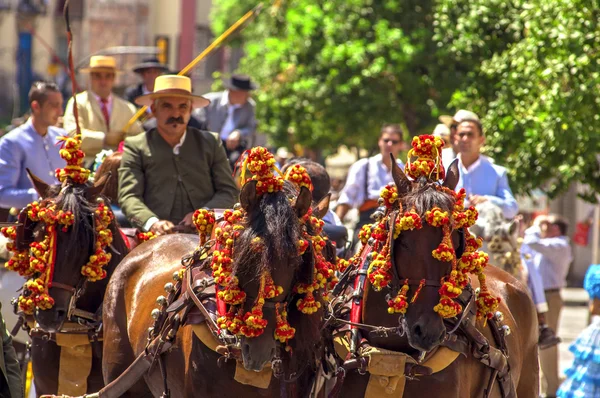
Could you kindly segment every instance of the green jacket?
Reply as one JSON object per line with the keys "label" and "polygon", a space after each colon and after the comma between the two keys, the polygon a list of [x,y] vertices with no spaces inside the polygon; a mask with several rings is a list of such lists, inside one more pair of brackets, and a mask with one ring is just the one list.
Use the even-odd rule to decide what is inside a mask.
{"label": "green jacket", "polygon": [[[162,220],[168,220],[173,207],[175,190],[180,179],[193,207],[190,212],[203,207],[212,208],[231,208],[239,195],[238,189],[231,175],[231,170],[221,141],[216,134],[188,127],[184,142],[179,151],[179,155],[175,155],[172,148],[160,135],[156,128],[139,135],[127,138],[125,142],[121,165],[119,169],[119,204],[123,212],[135,227],[141,228],[152,216]],[[169,220],[173,222],[180,220]]]}
{"label": "green jacket", "polygon": [[12,338],[6,328],[4,320],[0,311],[0,332],[2,339],[3,352],[0,358],[0,367],[2,374],[2,380],[0,380],[0,397],[15,398],[22,398],[24,394],[23,389],[23,384],[21,378],[20,366],[12,343]]}

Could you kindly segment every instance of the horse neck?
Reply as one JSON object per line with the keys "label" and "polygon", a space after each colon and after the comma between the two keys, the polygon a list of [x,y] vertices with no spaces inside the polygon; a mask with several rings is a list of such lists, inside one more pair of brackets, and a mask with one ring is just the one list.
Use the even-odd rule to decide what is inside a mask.
{"label": "horse neck", "polygon": [[109,281],[116,268],[123,258],[128,254],[128,250],[121,234],[114,221],[113,222],[110,227],[113,234],[113,242],[109,248],[111,255],[111,260],[106,267],[107,276],[103,279],[95,282],[87,282],[85,291],[84,292],[77,302],[77,308],[95,313],[102,304],[105,292]]}

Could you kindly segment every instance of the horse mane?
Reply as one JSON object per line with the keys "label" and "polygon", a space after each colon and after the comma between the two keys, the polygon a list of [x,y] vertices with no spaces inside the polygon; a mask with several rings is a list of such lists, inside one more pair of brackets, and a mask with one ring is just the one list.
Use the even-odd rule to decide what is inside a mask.
{"label": "horse mane", "polygon": [[[42,205],[52,201],[58,210],[69,211],[74,215],[74,222],[69,230],[71,235],[69,239],[61,242],[61,246],[60,250],[69,254],[69,258],[79,258],[83,257],[87,259],[92,253],[94,249],[95,237],[95,230],[92,219],[97,205],[89,201],[86,195],[86,190],[94,185],[88,182],[84,185],[80,184],[67,184],[64,188],[60,185],[54,185],[49,188],[47,197],[42,201]],[[128,251],[126,244],[120,233],[115,219],[114,218],[109,227],[113,236],[113,242],[109,247],[113,254],[118,254],[112,256],[110,263],[106,267],[107,271],[114,268],[120,260]],[[110,203],[107,197],[101,196],[105,201],[106,205]],[[59,228],[58,233],[62,233]],[[85,263],[80,264],[82,267]]]}
{"label": "horse mane", "polygon": [[421,177],[412,184],[412,190],[404,196],[400,198],[402,202],[404,210],[408,211],[414,208],[419,216],[423,217],[426,211],[430,210],[435,207],[439,207],[444,211],[451,211],[455,203],[455,199],[448,194],[435,188],[436,183],[428,182],[425,177]]}
{"label": "horse mane", "polygon": [[[302,227],[290,198],[296,198],[299,192],[296,186],[286,180],[282,191],[262,195],[256,209],[250,213],[243,231],[234,246],[234,272],[258,280],[265,271],[273,273],[275,264],[288,264],[290,271],[295,273],[294,283],[298,282],[307,283],[313,278],[314,261],[313,248],[309,247],[304,255],[295,259],[290,264],[290,253],[298,252],[297,243],[302,235]],[[289,342],[294,354],[281,353],[286,358],[285,365],[291,372],[298,371],[301,364],[312,363],[316,355],[315,342],[320,340],[319,335],[320,325],[322,318],[322,309],[315,314],[307,315],[298,310],[296,304],[298,297],[294,296],[289,302],[287,310],[289,324],[296,329],[295,337]],[[264,243],[263,248],[259,253],[253,249],[252,240],[256,237],[261,237]],[[307,224],[307,231],[310,235],[314,235],[313,229]],[[316,299],[321,302],[322,308],[324,304],[320,295],[315,295]]]}
{"label": "horse mane", "polygon": [[[291,183],[286,182],[282,191],[262,195],[255,210],[250,212],[243,230],[234,246],[234,273],[255,277],[257,281],[264,272],[273,272],[273,264],[288,263],[289,253],[297,252],[297,243],[301,235],[301,230],[296,212],[288,198],[297,196],[297,191]],[[252,241],[255,237],[260,237],[264,243],[262,251],[256,251]]]}

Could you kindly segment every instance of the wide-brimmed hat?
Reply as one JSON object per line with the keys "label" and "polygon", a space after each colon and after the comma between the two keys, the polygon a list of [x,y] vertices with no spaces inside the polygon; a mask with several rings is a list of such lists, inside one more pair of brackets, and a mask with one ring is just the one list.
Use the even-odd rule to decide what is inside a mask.
{"label": "wide-brimmed hat", "polygon": [[143,70],[152,68],[161,70],[163,72],[168,72],[169,70],[168,66],[164,64],[160,63],[160,61],[156,58],[149,58],[145,59],[140,63],[133,66],[132,70],[136,73],[141,73]]}
{"label": "wide-brimmed hat", "polygon": [[463,121],[473,121],[481,125],[481,122],[478,115],[471,111],[462,109],[458,110],[454,116],[444,115],[440,115],[439,119],[442,123],[449,127],[454,123],[459,123]]}
{"label": "wide-brimmed hat", "polygon": [[236,75],[232,75],[228,78],[223,79],[223,83],[226,88],[230,90],[249,91],[257,90],[258,86],[254,83],[248,75],[234,74]]}
{"label": "wide-brimmed hat", "polygon": [[91,57],[89,67],[81,69],[81,72],[92,72],[103,71],[114,72],[116,73],[121,71],[117,69],[116,59],[111,56],[97,55]]}
{"label": "wide-brimmed hat", "polygon": [[146,94],[135,98],[134,102],[139,105],[144,106],[150,106],[155,99],[167,97],[176,97],[185,98],[191,100],[193,108],[201,108],[206,106],[211,103],[209,100],[201,96],[192,94],[192,85],[191,80],[188,76],[168,75],[161,75],[156,78],[153,93]]}

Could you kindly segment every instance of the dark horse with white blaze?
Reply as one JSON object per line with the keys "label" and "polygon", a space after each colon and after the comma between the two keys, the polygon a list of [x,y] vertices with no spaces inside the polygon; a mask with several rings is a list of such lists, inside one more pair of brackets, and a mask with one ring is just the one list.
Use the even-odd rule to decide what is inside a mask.
{"label": "dark horse with white blaze", "polygon": [[[237,361],[219,361],[222,355],[203,344],[188,325],[179,328],[174,345],[163,355],[167,384],[172,397],[194,397],[298,396],[303,397],[309,394],[319,354],[321,311],[308,315],[301,313],[296,307],[296,294],[293,288],[297,282],[308,282],[312,279],[314,263],[310,254],[299,255],[298,242],[302,235],[301,217],[309,211],[311,203],[310,191],[302,187],[299,192],[286,180],[283,191],[260,195],[256,194],[256,181],[250,181],[244,185],[240,195],[241,206],[246,213],[243,230],[236,239],[233,251],[233,271],[248,298],[243,305],[245,311],[250,311],[254,300],[258,295],[261,276],[269,272],[275,284],[282,287],[282,293],[271,299],[266,299],[263,311],[268,324],[260,336],[251,338],[240,337],[242,362],[245,369],[259,371],[280,353],[286,379],[293,376],[294,380],[291,384],[273,377],[267,389],[240,384],[233,379]],[[172,275],[182,268],[182,255],[194,252],[198,244],[198,238],[190,235],[169,235],[159,237],[134,250],[124,259],[109,284],[104,307],[105,336],[112,344],[104,346],[103,372],[107,383],[114,381],[143,353],[148,341],[148,330],[154,323],[149,313],[156,307],[155,299],[164,293],[163,286],[172,280]],[[164,392],[164,381],[158,366],[153,366],[124,396],[130,397],[157,396]],[[289,342],[293,354],[286,353],[274,338],[276,321],[275,304],[288,302],[288,318],[290,325],[296,329],[296,336]],[[263,249],[257,252],[252,246],[258,237],[263,243]]]}
{"label": "dark horse with white blaze", "polygon": [[[439,291],[441,284],[451,271],[451,263],[438,260],[432,256],[443,237],[442,228],[432,226],[423,221],[422,228],[402,231],[396,239],[391,238],[393,276],[396,284],[402,285],[404,280],[411,281],[410,292],[414,292],[420,281],[426,281],[416,300],[410,302],[404,315],[388,313],[385,290],[377,291],[367,282],[362,299],[362,324],[387,327],[393,330],[400,325],[401,334],[391,333],[384,335],[361,330],[364,343],[370,346],[408,354],[416,358],[422,354],[434,352],[441,346],[451,340],[461,341],[464,336],[461,328],[454,331],[434,308],[440,299]],[[538,398],[538,365],[536,313],[525,286],[503,271],[493,266],[488,266],[485,270],[488,289],[493,296],[502,298],[497,310],[504,314],[503,324],[508,326],[512,332],[505,339],[508,350],[509,377],[515,390],[510,396],[522,398]],[[497,379],[487,396],[485,391],[493,371],[474,357],[475,349],[474,344],[469,343],[463,353],[459,355],[446,368],[430,375],[422,374],[415,379],[407,378],[404,390],[404,397],[442,397],[446,398],[501,397]],[[393,175],[401,208],[412,209],[425,220],[424,214],[435,207],[450,213],[455,205],[453,196],[443,189],[436,189],[437,182],[428,181],[424,178],[411,182],[393,160]],[[348,370],[339,397],[364,397],[371,374],[362,374],[355,370]],[[459,171],[456,162],[449,167],[443,186],[453,191],[458,181]],[[495,347],[494,339],[489,327],[478,321],[475,327]],[[451,241],[455,251],[460,251],[461,239],[457,229],[451,233]],[[475,291],[479,286],[478,278],[472,276],[470,284]]]}
{"label": "dark horse with white blaze", "polygon": [[[98,203],[105,200],[101,193],[107,178],[99,180],[96,184],[78,184],[70,182],[62,185],[49,186],[30,173],[35,188],[42,199],[39,206],[44,207],[54,206],[57,211],[71,212],[74,218],[73,224],[65,230],[58,228],[56,232],[56,249],[53,273],[48,293],[54,301],[54,305],[48,309],[36,308],[33,316],[38,326],[31,331],[32,343],[31,354],[36,391],[38,395],[57,393],[60,367],[61,347],[56,344],[56,336],[72,339],[75,334],[89,336],[90,340],[99,339],[91,342],[92,357],[91,370],[86,380],[88,393],[97,391],[104,386],[101,370],[103,342],[100,338],[101,309],[105,291],[110,277],[121,260],[129,252],[114,220],[108,225],[114,239],[108,249],[112,256],[110,261],[105,267],[107,275],[104,279],[89,283],[81,271],[95,251],[96,232],[94,218]],[[29,221],[24,224],[23,244],[44,239],[44,221]]]}

